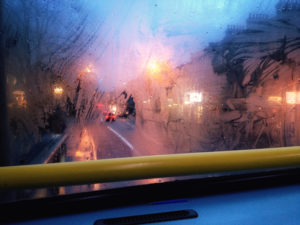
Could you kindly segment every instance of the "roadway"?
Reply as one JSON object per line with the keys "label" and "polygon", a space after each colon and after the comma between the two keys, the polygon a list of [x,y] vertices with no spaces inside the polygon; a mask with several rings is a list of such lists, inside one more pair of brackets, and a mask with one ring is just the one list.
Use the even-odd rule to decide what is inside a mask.
{"label": "roadway", "polygon": [[154,127],[156,126],[146,128],[137,126],[135,125],[133,120],[125,119],[118,119],[114,122],[105,122],[100,119],[84,125],[75,125],[69,128],[69,138],[67,144],[67,160],[70,161],[97,160],[101,159],[126,157],[163,154],[168,154],[172,153],[168,146],[160,129]]}
{"label": "roadway", "polygon": [[[166,142],[166,135],[161,127],[156,124],[149,123],[141,127],[142,126],[135,125],[134,120],[117,118],[116,122],[104,122],[102,118],[83,124],[74,124],[69,126],[66,131],[67,136],[66,145],[67,146],[66,157],[61,158],[61,161],[75,161],[98,160],[112,158],[128,157],[174,153],[169,143]],[[155,183],[173,180],[173,178],[159,178],[155,179],[150,179],[134,181],[130,181],[96,184],[82,185],[63,187],[55,187],[36,190],[29,194],[34,198],[40,198],[73,193],[86,192],[94,190],[101,190],[127,186]]]}

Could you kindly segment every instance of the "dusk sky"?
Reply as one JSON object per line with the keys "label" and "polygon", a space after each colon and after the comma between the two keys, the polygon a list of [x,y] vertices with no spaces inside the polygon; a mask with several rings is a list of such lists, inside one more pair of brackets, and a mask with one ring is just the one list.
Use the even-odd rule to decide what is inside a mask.
{"label": "dusk sky", "polygon": [[209,42],[221,40],[228,25],[245,25],[249,13],[261,13],[270,15],[275,14],[275,6],[278,0],[205,0],[201,1],[195,0],[182,1],[166,0],[161,1],[157,0],[140,1],[136,0],[126,1],[116,1],[99,1],[95,2],[87,1],[83,2],[94,18],[98,18],[101,23],[97,40],[91,48],[90,54],[98,71],[100,83],[110,86],[127,80],[137,76],[142,73],[149,61],[168,61],[175,67],[189,61],[192,53],[197,53],[207,46]]}

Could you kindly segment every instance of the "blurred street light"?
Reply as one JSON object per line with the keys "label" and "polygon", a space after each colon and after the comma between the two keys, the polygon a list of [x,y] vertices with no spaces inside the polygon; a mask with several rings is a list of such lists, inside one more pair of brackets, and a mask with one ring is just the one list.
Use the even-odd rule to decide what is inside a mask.
{"label": "blurred street light", "polygon": [[59,87],[55,87],[54,90],[54,94],[57,95],[62,95],[63,91],[63,88]]}
{"label": "blurred street light", "polygon": [[268,99],[268,101],[272,102],[276,102],[281,103],[282,99],[282,97],[278,96],[269,96]]}
{"label": "blurred street light", "polygon": [[286,103],[289,104],[300,104],[300,92],[286,92]]}
{"label": "blurred street light", "polygon": [[97,157],[94,139],[93,138],[90,134],[86,128],[84,128],[81,135],[80,142],[78,146],[78,148],[75,152],[76,161],[77,160],[83,161],[88,160],[96,160],[97,158]]}
{"label": "blurred street light", "polygon": [[146,74],[150,80],[155,80],[161,85],[165,87],[169,87],[173,85],[174,85],[174,74],[172,73],[173,71],[169,62],[165,61],[150,61],[147,66]]}
{"label": "blurred street light", "polygon": [[197,93],[198,92],[194,92],[189,94],[190,98],[190,102],[202,102],[203,97],[201,92]]}
{"label": "blurred street light", "polygon": [[148,68],[148,70],[152,75],[157,74],[161,72],[161,66],[156,62],[151,62],[153,63],[149,63]]}
{"label": "blurred street light", "polygon": [[116,114],[117,110],[117,106],[115,105],[110,105],[110,111],[114,114]]}
{"label": "blurred street light", "polygon": [[27,104],[27,102],[25,98],[25,94],[24,91],[17,90],[13,92],[13,94],[15,97],[17,104],[17,106],[26,108]]}
{"label": "blurred street light", "polygon": [[184,99],[184,104],[189,105],[187,104],[198,103],[202,102],[203,98],[203,96],[202,92],[188,92],[190,93],[186,93],[184,97],[185,101]]}
{"label": "blurred street light", "polygon": [[87,73],[91,73],[92,72],[91,65],[88,65],[86,68],[81,71],[78,75],[78,79],[80,79],[83,75]]}

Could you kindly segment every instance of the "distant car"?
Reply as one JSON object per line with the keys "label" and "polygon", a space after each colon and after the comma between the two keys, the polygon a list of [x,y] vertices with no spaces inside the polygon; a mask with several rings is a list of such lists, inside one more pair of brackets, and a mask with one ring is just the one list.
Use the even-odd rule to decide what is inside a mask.
{"label": "distant car", "polygon": [[105,117],[105,121],[108,122],[112,122],[116,120],[116,115],[114,113],[110,112],[106,114]]}
{"label": "distant car", "polygon": [[118,116],[121,118],[128,118],[129,114],[129,113],[127,110]]}

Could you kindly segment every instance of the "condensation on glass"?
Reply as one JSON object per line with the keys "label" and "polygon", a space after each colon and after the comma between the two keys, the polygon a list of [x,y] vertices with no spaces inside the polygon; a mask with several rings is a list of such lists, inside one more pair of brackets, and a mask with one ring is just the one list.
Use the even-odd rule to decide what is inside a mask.
{"label": "condensation on glass", "polygon": [[4,0],[2,5],[3,17],[3,52],[5,68],[8,118],[8,131],[10,138],[9,156],[12,165],[90,160],[148,155],[263,148],[300,145],[300,35],[299,31],[300,17],[300,0],[205,0],[175,1],[171,0],[127,1],[112,1]]}

